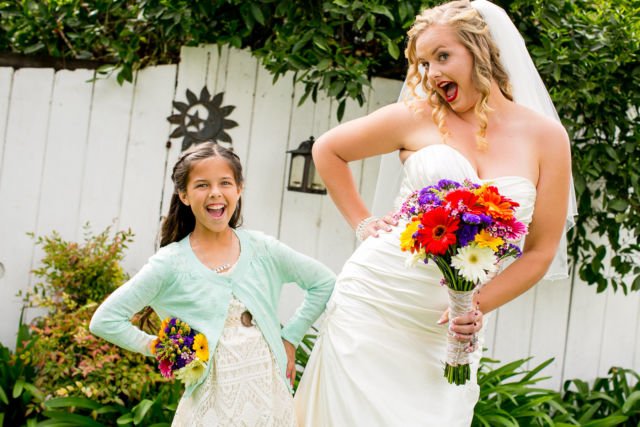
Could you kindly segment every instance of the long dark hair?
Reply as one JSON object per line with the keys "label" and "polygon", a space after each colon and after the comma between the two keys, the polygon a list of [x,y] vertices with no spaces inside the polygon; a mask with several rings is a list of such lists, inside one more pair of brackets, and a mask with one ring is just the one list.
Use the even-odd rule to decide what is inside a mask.
{"label": "long dark hair", "polygon": [[[191,209],[180,200],[179,193],[186,192],[190,172],[194,163],[207,158],[218,156],[226,159],[233,172],[237,186],[242,186],[244,181],[240,159],[234,152],[213,142],[206,142],[192,146],[182,154],[174,166],[171,177],[174,184],[174,192],[171,198],[169,212],[162,224],[160,240],[160,247],[179,241],[188,235],[195,228],[195,218]],[[138,322],[140,329],[146,330],[151,333],[157,333],[157,326],[149,319],[154,310],[150,307],[145,307],[139,314]],[[242,225],[241,204],[241,196],[228,225],[234,229]]]}
{"label": "long dark hair", "polygon": [[[163,220],[160,239],[160,248],[180,240],[187,236],[195,228],[195,218],[190,207],[185,205],[179,198],[179,193],[185,193],[191,169],[195,162],[211,157],[219,156],[226,159],[234,174],[234,178],[238,186],[242,186],[244,182],[240,160],[234,152],[213,142],[207,142],[192,146],[182,154],[174,166],[171,178],[174,184],[174,192],[171,199],[168,216]],[[242,208],[241,197],[229,222],[230,227],[235,229],[242,224],[241,208]]]}

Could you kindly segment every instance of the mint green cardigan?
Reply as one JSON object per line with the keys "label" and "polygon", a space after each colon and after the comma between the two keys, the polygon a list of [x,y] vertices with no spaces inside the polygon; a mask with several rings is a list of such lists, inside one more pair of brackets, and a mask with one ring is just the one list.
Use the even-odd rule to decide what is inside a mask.
{"label": "mint green cardigan", "polygon": [[[231,296],[235,295],[249,310],[267,342],[284,377],[286,370],[286,355],[281,337],[297,346],[308,329],[323,311],[333,289],[335,278],[334,273],[318,261],[295,251],[274,238],[260,232],[238,229],[234,230],[240,241],[241,254],[233,270],[228,275],[218,275],[201,263],[192,250],[188,236],[180,241],[166,246],[153,255],[137,274],[111,294],[99,307],[91,320],[90,329],[92,333],[126,349],[151,356],[150,345],[155,336],[145,333],[131,323],[132,316],[146,306],[151,306],[161,319],[171,316],[181,319],[206,336],[211,360],[224,325]],[[305,291],[304,302],[282,328],[278,320],[277,309],[282,288],[285,283],[295,283]],[[207,373],[200,381],[185,390],[185,396],[189,396],[206,378],[213,363],[207,363]]]}

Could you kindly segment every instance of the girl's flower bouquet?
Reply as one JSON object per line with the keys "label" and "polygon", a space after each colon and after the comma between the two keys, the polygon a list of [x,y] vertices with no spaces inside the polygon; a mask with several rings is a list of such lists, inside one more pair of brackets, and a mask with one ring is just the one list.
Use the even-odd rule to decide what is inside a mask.
{"label": "girl's flower bouquet", "polygon": [[[514,210],[520,204],[500,194],[497,188],[488,184],[478,185],[466,180],[461,183],[448,180],[440,180],[437,185],[428,186],[411,194],[395,216],[409,220],[400,238],[401,250],[412,252],[412,263],[421,260],[426,263],[431,259],[443,275],[442,283],[447,285],[449,293],[449,318],[452,319],[471,311],[474,290],[490,278],[490,274],[497,271],[499,264],[504,258],[521,256],[520,248],[514,244],[527,233],[527,226],[514,218]],[[447,358],[444,374],[449,383],[460,385],[470,379],[470,369],[465,344],[454,339],[450,333],[448,337]]]}
{"label": "girl's flower bouquet", "polygon": [[166,378],[176,378],[180,380],[188,387],[199,380],[206,371],[209,355],[207,339],[204,335],[191,328],[187,323],[171,316],[163,320],[156,339],[152,342],[151,350],[158,361],[161,374]]}

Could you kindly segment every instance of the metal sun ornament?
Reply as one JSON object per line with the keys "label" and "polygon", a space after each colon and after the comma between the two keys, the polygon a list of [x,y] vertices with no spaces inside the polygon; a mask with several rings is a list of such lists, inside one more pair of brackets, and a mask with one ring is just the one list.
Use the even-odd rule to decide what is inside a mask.
{"label": "metal sun ornament", "polygon": [[195,144],[207,141],[223,142],[229,148],[232,144],[232,139],[225,130],[238,126],[237,122],[225,118],[234,110],[236,106],[222,106],[224,92],[220,92],[212,97],[205,85],[198,98],[190,89],[186,90],[187,103],[174,101],[173,106],[179,113],[170,115],[167,119],[171,124],[178,125],[171,134],[169,138],[183,138],[182,145],[183,151]]}

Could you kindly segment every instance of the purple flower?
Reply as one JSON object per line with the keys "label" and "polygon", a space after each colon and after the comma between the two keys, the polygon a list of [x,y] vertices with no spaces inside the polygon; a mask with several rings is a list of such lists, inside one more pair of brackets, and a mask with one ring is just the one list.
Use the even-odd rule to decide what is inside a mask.
{"label": "purple flower", "polygon": [[462,216],[462,221],[468,224],[479,224],[482,222],[482,218],[478,215],[470,213],[463,213]]}
{"label": "purple flower", "polygon": [[475,237],[478,232],[478,228],[476,225],[472,225],[461,223],[461,226],[456,234],[457,234],[458,242],[461,247],[467,246],[471,242],[475,239]]}
{"label": "purple flower", "polygon": [[491,216],[484,214],[479,214],[480,219],[481,223],[487,225],[491,225],[493,222],[493,220]]}
{"label": "purple flower", "polygon": [[440,190],[448,190],[457,188],[461,187],[461,184],[455,181],[450,180],[446,179],[442,179],[437,183],[436,187]]}
{"label": "purple flower", "polygon": [[183,339],[184,345],[190,348],[193,346],[193,337],[191,336],[184,336]]}

